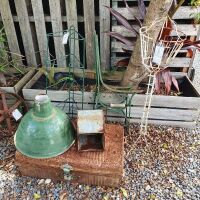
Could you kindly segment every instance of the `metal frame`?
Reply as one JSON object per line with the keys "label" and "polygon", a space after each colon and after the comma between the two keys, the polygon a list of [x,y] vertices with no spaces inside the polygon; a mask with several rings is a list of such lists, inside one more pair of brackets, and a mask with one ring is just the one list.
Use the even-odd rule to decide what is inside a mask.
{"label": "metal frame", "polygon": [[[75,95],[79,95],[74,90],[74,86],[79,85],[80,87],[82,103],[81,109],[83,109],[84,96],[85,76],[85,38],[77,32],[73,26],[72,25],[69,29],[61,32],[47,34],[47,53],[46,57],[45,62],[46,67],[49,68],[53,65],[53,67],[57,67],[58,60],[53,58],[53,59],[50,58],[54,57],[50,54],[49,47],[49,42],[51,38],[56,37],[63,38],[64,34],[68,34],[68,40],[67,44],[64,45],[65,51],[66,54],[62,57],[61,56],[61,60],[65,60],[67,65],[68,65],[66,77],[60,79],[59,81],[52,85],[48,85],[48,80],[46,77],[46,94],[48,94],[48,90],[49,90],[54,86],[59,84],[63,82],[69,89],[67,91],[67,97],[64,103],[63,110],[65,107],[67,103],[68,105],[68,115],[72,117],[74,117],[75,110],[77,110],[77,107],[75,99]],[[79,44],[82,43],[83,48],[82,58],[80,55],[80,59],[77,58],[75,54],[75,43],[78,41]],[[74,74],[74,68],[78,68],[82,70],[82,76],[80,79],[80,85],[76,80],[76,78]]]}
{"label": "metal frame", "polygon": [[[107,84],[103,81],[100,63],[99,47],[98,38],[95,32],[94,35],[94,42],[95,58],[96,78],[96,88],[94,100],[95,105],[94,106],[95,109],[104,108],[107,110],[110,110],[117,113],[121,113],[124,115],[125,119],[125,126],[128,127],[130,122],[131,105],[133,97],[135,93],[132,89],[132,87],[128,87],[112,86]],[[124,94],[124,99],[120,102],[117,104],[111,104],[113,103],[108,104],[102,101],[101,98],[102,93],[101,91],[101,87],[111,92],[120,94]],[[130,93],[130,98],[129,96]],[[125,112],[124,110],[125,108]]]}

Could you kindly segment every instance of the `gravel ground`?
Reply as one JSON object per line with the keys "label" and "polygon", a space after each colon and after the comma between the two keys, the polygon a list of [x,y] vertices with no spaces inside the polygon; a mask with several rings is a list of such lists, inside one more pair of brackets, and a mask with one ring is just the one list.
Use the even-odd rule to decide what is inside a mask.
{"label": "gravel ground", "polygon": [[131,125],[130,132],[125,137],[125,175],[122,184],[118,188],[100,187],[85,185],[73,184],[66,182],[62,182],[54,184],[50,179],[37,179],[26,177],[20,177],[18,172],[14,164],[14,153],[15,149],[13,143],[13,138],[8,138],[0,141],[0,199],[21,199],[19,200],[34,199],[74,200],[108,200],[112,199],[116,200],[127,199],[133,200],[136,199],[140,200],[147,199],[158,200],[177,199],[194,200],[200,199],[200,138],[199,131],[189,131],[185,129],[179,129],[163,126],[153,126],[149,127],[148,136],[142,136],[137,142],[139,126],[135,124]]}
{"label": "gravel ground", "polygon": [[195,74],[194,78],[193,83],[198,92],[200,93],[200,53],[198,50],[195,55],[195,57],[193,62],[193,66],[195,69]]}

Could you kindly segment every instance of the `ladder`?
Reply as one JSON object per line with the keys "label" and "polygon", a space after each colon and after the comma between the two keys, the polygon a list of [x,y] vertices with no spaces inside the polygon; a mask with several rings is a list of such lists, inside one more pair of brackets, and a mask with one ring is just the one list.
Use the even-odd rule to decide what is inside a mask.
{"label": "ladder", "polygon": [[147,88],[146,96],[145,101],[143,112],[141,120],[140,129],[140,135],[146,135],[147,131],[148,119],[149,113],[151,106],[152,96],[154,91],[155,79],[155,75],[156,74],[152,73],[148,75],[149,77]]}

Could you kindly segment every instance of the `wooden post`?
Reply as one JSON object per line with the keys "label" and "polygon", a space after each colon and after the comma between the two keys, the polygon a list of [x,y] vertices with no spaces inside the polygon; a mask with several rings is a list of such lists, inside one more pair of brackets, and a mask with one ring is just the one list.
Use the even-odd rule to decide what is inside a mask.
{"label": "wooden post", "polygon": [[50,0],[49,0],[50,12],[51,16],[52,26],[54,37],[54,43],[56,55],[57,62],[57,66],[60,67],[66,67],[65,51],[64,46],[62,43],[62,39],[63,37],[61,35],[57,37],[56,38],[56,33],[59,33],[63,31],[62,23],[61,12],[60,1]]}
{"label": "wooden post", "polygon": [[37,66],[37,64],[33,42],[31,30],[27,8],[25,0],[15,0],[15,5],[18,17],[20,28],[21,31],[24,48],[27,62],[28,66]]}
{"label": "wooden post", "polygon": [[100,40],[101,58],[101,65],[103,69],[109,69],[110,65],[110,36],[105,33],[106,31],[110,31],[110,14],[109,10],[104,6],[106,6],[110,7],[110,1],[106,0],[100,0],[99,2],[99,6],[100,24]]}
{"label": "wooden post", "polygon": [[[78,33],[78,24],[77,13],[76,4],[76,0],[65,0],[66,7],[67,21],[67,25],[69,29],[71,27],[69,26],[74,26],[75,29]],[[76,38],[75,42],[75,46],[71,48],[75,48],[74,51],[75,57],[76,55],[77,61],[75,58],[75,65],[79,65],[78,64],[77,60],[80,61],[79,49],[79,45],[78,36],[79,35],[75,34],[75,38]],[[73,53],[72,51],[71,53]]]}
{"label": "wooden post", "polygon": [[0,11],[4,27],[6,35],[8,41],[9,49],[13,54],[12,53],[12,58],[15,60],[17,60],[17,64],[22,65],[23,65],[22,60],[18,58],[20,57],[14,54],[17,54],[21,55],[21,53],[19,47],[17,38],[14,24],[10,8],[9,3],[9,1],[1,0],[0,1]]}
{"label": "wooden post", "polygon": [[86,47],[86,53],[87,69],[92,69],[94,65],[94,56],[93,37],[95,30],[95,20],[94,5],[94,1],[90,0],[85,0],[83,1],[84,15],[84,21],[85,29]]}
{"label": "wooden post", "polygon": [[49,53],[47,47],[47,42],[46,29],[44,15],[42,3],[42,1],[35,0],[31,0],[34,17],[36,31],[37,35],[37,39],[39,47],[40,54],[41,60],[42,65],[46,66],[46,60],[50,60],[49,55]]}

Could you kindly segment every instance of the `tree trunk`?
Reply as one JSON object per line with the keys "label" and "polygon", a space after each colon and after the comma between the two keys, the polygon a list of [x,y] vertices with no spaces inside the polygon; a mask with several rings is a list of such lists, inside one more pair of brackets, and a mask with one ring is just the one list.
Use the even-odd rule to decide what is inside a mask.
{"label": "tree trunk", "polygon": [[[132,86],[136,89],[141,81],[147,76],[147,73],[142,63],[141,56],[140,37],[138,36],[137,40],[126,71],[123,78],[121,85],[124,86]],[[144,26],[146,26],[151,25],[154,20],[157,19],[157,20],[162,19],[166,19],[169,10],[172,4],[173,0],[151,0],[149,6],[147,10],[147,13],[144,20]],[[154,39],[156,42],[156,40],[163,25],[164,21],[165,20],[161,20],[160,22],[155,25],[155,27],[154,31],[150,33],[150,37]]]}

